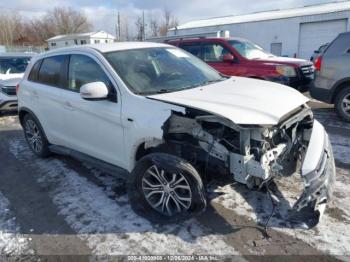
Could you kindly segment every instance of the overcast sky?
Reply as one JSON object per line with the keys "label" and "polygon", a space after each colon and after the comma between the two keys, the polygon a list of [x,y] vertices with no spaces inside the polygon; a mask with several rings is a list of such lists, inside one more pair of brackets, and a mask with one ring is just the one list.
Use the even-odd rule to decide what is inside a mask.
{"label": "overcast sky", "polygon": [[62,6],[71,7],[75,9],[83,11],[93,25],[95,30],[104,30],[113,33],[115,32],[116,16],[117,10],[123,14],[131,17],[130,23],[134,23],[131,19],[142,12],[141,10],[156,12],[165,8],[171,10],[178,19],[180,24],[188,21],[205,18],[249,13],[268,10],[289,8],[331,2],[335,0],[230,0],[232,1],[224,0],[73,0],[11,0],[9,1],[1,0],[0,5],[0,9],[8,9],[17,11],[27,18],[36,17],[43,15],[45,11],[54,7]]}

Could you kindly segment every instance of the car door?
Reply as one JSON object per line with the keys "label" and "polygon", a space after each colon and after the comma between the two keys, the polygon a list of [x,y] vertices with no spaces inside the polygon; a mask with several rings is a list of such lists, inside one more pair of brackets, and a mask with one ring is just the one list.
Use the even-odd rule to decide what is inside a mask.
{"label": "car door", "polygon": [[[121,100],[117,93],[118,91],[100,62],[94,57],[83,54],[72,54],[67,65],[67,75],[63,97],[64,118],[66,139],[65,140],[65,146],[93,157],[118,166],[123,167],[124,159],[124,140],[123,128],[121,120]],[[84,100],[80,95],[79,91],[81,86],[88,83],[96,82],[98,81],[105,83],[109,90],[109,99],[95,101],[89,100]]]}
{"label": "car door", "polygon": [[[202,46],[203,60],[218,71],[222,73],[223,74],[231,76],[237,76],[242,75],[243,71],[238,62],[237,59],[232,52],[223,45],[220,43],[215,43],[209,42],[211,43],[203,43]],[[229,61],[224,61],[224,56],[229,54],[232,55],[233,60]]]}
{"label": "car door", "polygon": [[67,57],[64,55],[57,55],[55,56],[50,56],[36,62],[26,84],[30,93],[31,105],[31,109],[39,120],[50,143],[59,145],[62,144],[64,135],[62,132],[62,117],[61,96],[62,74],[63,66]]}

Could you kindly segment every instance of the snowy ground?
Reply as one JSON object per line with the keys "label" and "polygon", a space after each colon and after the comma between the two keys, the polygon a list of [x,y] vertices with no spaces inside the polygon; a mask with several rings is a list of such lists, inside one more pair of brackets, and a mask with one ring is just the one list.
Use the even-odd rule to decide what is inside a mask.
{"label": "snowy ground", "polygon": [[[27,147],[15,117],[0,117],[0,159],[8,158],[6,163],[18,163],[11,168],[0,163],[0,172],[14,173],[10,177],[26,184],[26,179],[31,179],[30,190],[47,196],[48,201],[44,204],[21,201],[12,195],[8,196],[3,192],[11,192],[11,187],[5,185],[7,180],[0,180],[0,254],[39,254],[43,251],[38,247],[51,239],[63,246],[68,236],[77,238],[70,243],[72,255],[82,249],[81,244],[87,247],[78,253],[100,255],[141,254],[177,255],[181,254],[238,255],[258,255],[263,254],[272,255],[291,254],[330,255],[331,261],[336,255],[338,259],[346,260],[345,255],[350,255],[350,125],[339,121],[332,110],[316,110],[316,116],[326,127],[330,135],[337,164],[337,178],[333,201],[328,207],[320,224],[313,229],[294,228],[285,220],[296,197],[300,194],[298,179],[293,177],[277,181],[279,205],[270,223],[269,233],[273,239],[265,240],[260,228],[255,227],[264,223],[271,212],[272,205],[266,193],[247,190],[243,185],[220,185],[212,190],[210,195],[211,205],[207,212],[186,222],[169,225],[161,225],[153,224],[135,214],[130,207],[124,187],[124,181],[104,173],[94,168],[64,157],[52,157],[44,160],[36,158]],[[35,218],[36,211],[29,215],[31,208],[22,213],[22,210],[33,204],[33,210],[52,209],[53,215],[48,211],[44,229],[42,233],[33,234],[24,228],[41,228],[34,220],[26,220],[27,215]],[[67,229],[57,230],[63,223]],[[80,244],[74,247],[74,243],[79,240]],[[50,254],[56,254],[54,248]]]}

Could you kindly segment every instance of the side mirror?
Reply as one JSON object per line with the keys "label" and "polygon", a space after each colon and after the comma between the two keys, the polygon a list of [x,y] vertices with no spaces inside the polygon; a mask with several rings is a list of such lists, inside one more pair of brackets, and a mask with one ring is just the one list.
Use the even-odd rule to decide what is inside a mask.
{"label": "side mirror", "polygon": [[83,99],[90,100],[100,100],[107,99],[109,91],[108,90],[107,86],[102,82],[93,82],[85,84],[80,88],[80,95]]}
{"label": "side mirror", "polygon": [[226,54],[222,56],[222,61],[225,62],[233,62],[235,59],[233,55],[231,54]]}

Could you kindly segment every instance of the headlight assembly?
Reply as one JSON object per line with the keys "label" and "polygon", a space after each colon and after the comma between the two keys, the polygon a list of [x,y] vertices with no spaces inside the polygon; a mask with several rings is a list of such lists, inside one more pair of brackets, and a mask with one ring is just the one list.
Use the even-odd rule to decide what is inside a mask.
{"label": "headlight assembly", "polygon": [[288,77],[295,77],[296,75],[296,69],[295,71],[294,67],[290,66],[278,65],[280,66],[276,66],[276,72],[277,72],[282,75]]}

